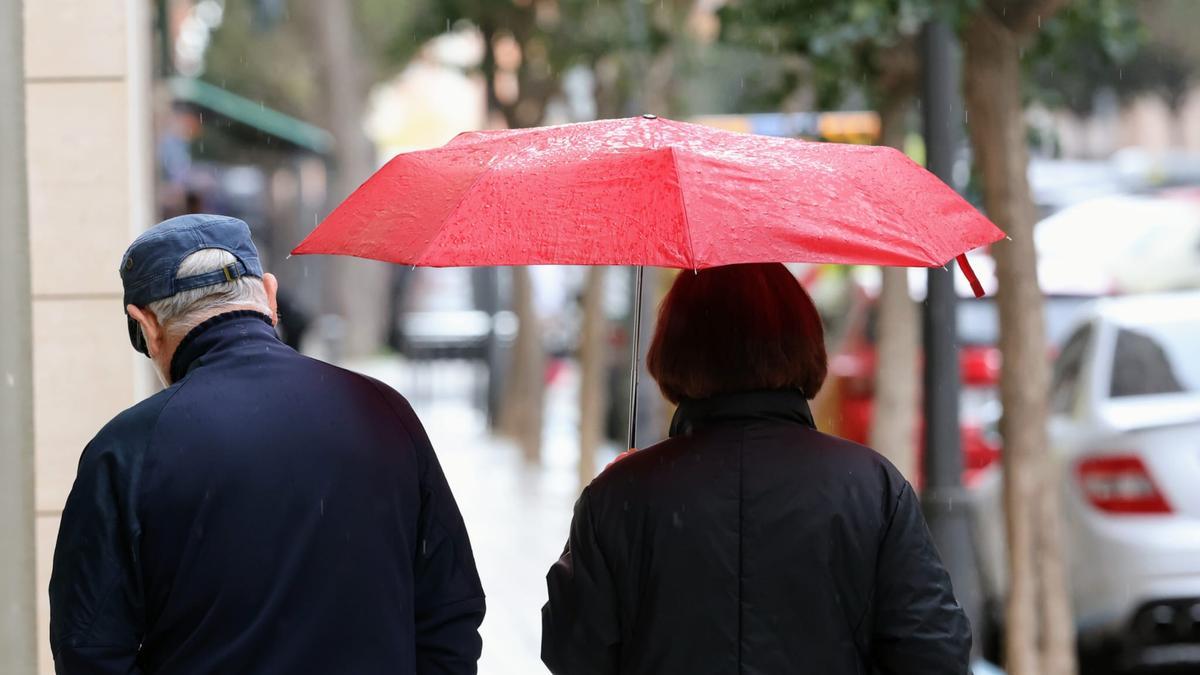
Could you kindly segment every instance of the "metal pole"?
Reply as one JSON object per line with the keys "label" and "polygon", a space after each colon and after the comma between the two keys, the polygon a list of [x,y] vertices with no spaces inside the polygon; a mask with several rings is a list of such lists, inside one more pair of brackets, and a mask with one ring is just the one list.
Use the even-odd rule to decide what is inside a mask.
{"label": "metal pole", "polygon": [[25,140],[23,38],[23,9],[21,0],[0,0],[0,145],[4,150],[0,155],[0,355],[0,542],[0,646],[0,673],[35,673],[37,668],[34,481],[32,377],[32,316]]}
{"label": "metal pole", "polygon": [[641,366],[641,336],[643,297],[643,288],[644,266],[638,266],[635,271],[634,284],[635,289],[634,302],[632,308],[634,319],[634,328],[631,343],[630,399],[629,403],[628,420],[627,449],[637,447],[636,440],[639,377]]}
{"label": "metal pole", "polygon": [[[970,510],[962,484],[963,465],[959,421],[959,388],[960,380],[956,314],[957,304],[953,272],[939,267],[928,271],[927,296],[923,317],[925,442],[923,460],[924,476],[923,507],[934,540],[952,578],[957,598],[975,627],[980,626],[982,603],[971,529]],[[943,21],[931,21],[925,25],[920,42],[922,62],[922,111],[928,169],[948,184],[953,185],[952,172],[963,119],[956,39],[949,25]],[[979,643],[976,639],[974,648],[978,654]]]}
{"label": "metal pole", "polygon": [[167,0],[156,0],[155,15],[155,29],[157,40],[159,67],[159,74],[164,79],[170,78],[173,74],[173,58]]}

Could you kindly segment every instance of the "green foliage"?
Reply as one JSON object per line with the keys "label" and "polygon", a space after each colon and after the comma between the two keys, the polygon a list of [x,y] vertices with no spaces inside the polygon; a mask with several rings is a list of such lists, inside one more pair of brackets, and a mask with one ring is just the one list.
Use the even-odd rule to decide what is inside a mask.
{"label": "green foliage", "polygon": [[1200,74],[1200,41],[1195,40],[1195,28],[1200,19],[1200,4],[1192,0],[1143,0],[1137,4],[1113,0],[1075,0],[1040,36],[1029,61],[1031,94],[1054,105],[1061,105],[1079,114],[1090,113],[1096,91],[1109,89],[1124,101],[1145,94],[1160,95],[1174,110],[1181,106],[1191,84]]}
{"label": "green foliage", "polygon": [[804,71],[804,63],[793,55],[781,54],[766,56],[754,50],[734,45],[719,43],[689,50],[677,67],[676,84],[678,94],[673,113],[682,116],[706,114],[729,114],[765,111],[787,106],[786,100],[781,107],[781,96],[797,90],[801,83]]}
{"label": "green foliage", "polygon": [[[310,121],[319,121],[321,106],[315,53],[302,16],[303,3],[265,3],[261,0],[225,0],[223,21],[214,33],[205,57],[204,80],[283,112]],[[408,0],[398,3],[393,0],[355,0],[358,20],[356,28],[361,39],[358,46],[374,79],[382,79],[402,69],[425,42],[445,29],[444,21],[431,11],[433,0]]]}
{"label": "green foliage", "polygon": [[[924,21],[937,16],[959,27],[973,11],[980,10],[983,0],[852,0],[829,2],[822,0],[734,0],[721,11],[723,41],[756,51],[768,58],[785,52],[801,56],[809,66],[804,83],[814,89],[819,107],[835,107],[857,91],[878,105],[874,88],[894,47],[914,38]],[[1146,35],[1133,4],[1125,0],[1075,0],[1042,24],[1024,54],[1028,96],[1054,106],[1065,106],[1083,114],[1090,111],[1097,88],[1109,87],[1124,97],[1150,90],[1175,93],[1185,91],[1188,78],[1187,62],[1178,49],[1159,47],[1141,50]],[[1195,11],[1200,4],[1185,0],[1174,0],[1174,13]],[[1158,5],[1171,5],[1172,0],[1155,0]],[[778,91],[777,102],[791,92]]]}
{"label": "green foliage", "polygon": [[376,79],[384,79],[402,70],[416,54],[424,43],[448,29],[447,17],[439,12],[437,0],[406,0],[400,3],[393,0],[356,0],[357,28],[365,54],[373,67]]}
{"label": "green foliage", "polygon": [[260,19],[255,0],[225,0],[223,22],[212,35],[201,77],[208,82],[296,117],[308,120],[316,119],[318,90],[312,58],[296,20],[285,10],[279,21],[265,22]]}
{"label": "green foliage", "polygon": [[[886,64],[882,62],[887,50],[913,38],[924,21],[938,11],[949,11],[957,6],[933,0],[847,0],[839,3],[820,0],[736,0],[721,10],[722,40],[749,49],[756,49],[768,57],[783,54],[799,55],[808,63],[807,82],[815,92],[818,106],[824,108],[836,107],[854,92],[874,98],[872,85]],[[791,92],[779,92],[781,98]]]}
{"label": "green foliage", "polygon": [[1027,97],[1041,101],[1052,107],[1065,107],[1081,115],[1091,113],[1097,91],[1107,87],[1123,95],[1135,95],[1151,84],[1144,74],[1126,77],[1125,70],[1140,59],[1146,59],[1146,53],[1141,51],[1146,35],[1132,5],[1124,0],[1075,0],[1046,22],[1037,33],[1030,48],[1023,53]]}

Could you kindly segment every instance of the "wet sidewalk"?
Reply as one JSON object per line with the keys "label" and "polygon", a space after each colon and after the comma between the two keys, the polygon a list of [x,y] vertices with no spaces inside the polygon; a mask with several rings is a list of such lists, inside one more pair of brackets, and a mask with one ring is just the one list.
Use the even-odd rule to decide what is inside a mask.
{"label": "wet sidewalk", "polygon": [[483,413],[471,406],[475,372],[465,364],[446,363],[418,366],[419,375],[396,359],[377,359],[348,365],[387,383],[410,399],[426,427],[467,524],[488,602],[488,613],[482,628],[484,644],[480,675],[533,675],[546,672],[540,660],[540,609],[546,598],[545,573],[562,551],[578,489],[576,483],[577,437],[576,376],[569,368],[548,391],[542,466],[526,466],[517,447],[488,435]]}

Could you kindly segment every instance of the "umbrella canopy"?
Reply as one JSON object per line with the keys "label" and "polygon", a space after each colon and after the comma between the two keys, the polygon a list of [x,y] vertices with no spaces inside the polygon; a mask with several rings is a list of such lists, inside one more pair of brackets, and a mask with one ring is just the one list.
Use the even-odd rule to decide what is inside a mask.
{"label": "umbrella canopy", "polygon": [[1003,233],[947,185],[896,150],[887,147],[833,144],[735,133],[649,116],[529,129],[464,133],[440,148],[403,154],[391,160],[352,194],[293,251],[297,254],[341,254],[419,266],[535,265],[540,264],[656,266],[691,269],[750,262],[803,262],[935,267],[1003,237]]}

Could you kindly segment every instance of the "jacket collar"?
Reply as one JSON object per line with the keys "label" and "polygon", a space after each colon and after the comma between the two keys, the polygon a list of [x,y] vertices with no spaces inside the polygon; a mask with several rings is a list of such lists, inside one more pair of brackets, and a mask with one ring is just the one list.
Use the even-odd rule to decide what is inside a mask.
{"label": "jacket collar", "polygon": [[797,423],[816,430],[816,427],[808,403],[803,394],[797,390],[761,390],[721,395],[701,400],[685,400],[680,403],[673,417],[669,436],[688,435],[703,427],[747,421],[779,421]]}
{"label": "jacket collar", "polygon": [[201,358],[210,353],[220,351],[250,341],[258,342],[265,341],[279,342],[269,316],[250,310],[236,310],[214,316],[197,325],[181,341],[172,358],[170,370],[172,382],[178,382],[201,362]]}

